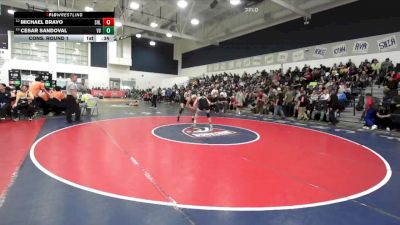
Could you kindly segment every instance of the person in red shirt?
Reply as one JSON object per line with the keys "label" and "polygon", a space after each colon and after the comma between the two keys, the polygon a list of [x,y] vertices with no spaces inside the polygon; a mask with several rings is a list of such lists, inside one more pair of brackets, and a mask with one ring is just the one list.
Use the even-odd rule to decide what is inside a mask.
{"label": "person in red shirt", "polygon": [[400,72],[398,72],[396,73],[394,78],[398,81],[400,81]]}

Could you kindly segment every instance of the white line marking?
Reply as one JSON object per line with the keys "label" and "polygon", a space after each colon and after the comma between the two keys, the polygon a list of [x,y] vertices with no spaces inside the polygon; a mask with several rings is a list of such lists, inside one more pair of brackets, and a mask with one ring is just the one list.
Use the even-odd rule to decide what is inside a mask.
{"label": "white line marking", "polygon": [[[341,198],[322,202],[298,205],[286,206],[260,207],[228,207],[206,206],[196,205],[176,204],[177,207],[181,208],[205,210],[237,211],[262,211],[283,210],[307,208],[328,205],[342,202],[358,198],[374,192],[386,184],[389,180],[392,174],[390,166],[386,160],[376,152],[369,148],[353,141],[336,135],[312,129],[286,124],[275,123],[284,126],[289,126],[313,131],[336,137],[363,147],[375,154],[384,162],[387,172],[383,180],[374,186],[362,192],[356,194]],[[170,202],[166,202],[150,200],[120,195],[106,192],[84,186],[70,181],[56,175],[44,168],[37,160],[35,156],[35,148],[38,143],[48,136],[66,129],[87,124],[114,120],[144,118],[142,117],[124,117],[126,118],[104,119],[106,120],[93,121],[63,128],[49,133],[36,140],[32,146],[30,152],[30,157],[35,166],[44,173],[53,178],[59,181],[74,187],[87,191],[101,195],[125,200],[138,202],[166,206],[175,206]],[[250,119],[238,118],[219,117],[222,119],[248,120]],[[175,116],[144,116],[147,117],[170,117],[175,119]],[[274,122],[257,121],[261,123],[274,123]]]}
{"label": "white line marking", "polygon": [[[0,208],[2,207],[6,199],[8,192],[13,185],[14,185],[16,179],[17,179],[23,160],[20,165],[16,168],[11,177],[11,179],[8,184],[7,186],[3,191],[0,196]],[[24,158],[26,157],[25,155]]]}

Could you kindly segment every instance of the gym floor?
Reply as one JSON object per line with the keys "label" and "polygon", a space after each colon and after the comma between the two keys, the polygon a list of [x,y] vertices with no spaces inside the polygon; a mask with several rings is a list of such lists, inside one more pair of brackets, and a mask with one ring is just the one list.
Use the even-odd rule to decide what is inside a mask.
{"label": "gym floor", "polygon": [[355,225],[400,224],[400,139],[397,134],[372,132],[340,126],[334,127],[319,123],[290,120],[275,120],[268,117],[255,115],[212,114],[214,129],[209,131],[205,115],[201,115],[196,131],[190,129],[191,118],[186,111],[180,122],[176,122],[177,104],[161,104],[158,109],[151,108],[145,103],[138,107],[127,106],[122,101],[110,101],[101,103],[99,116],[85,117],[83,123],[67,125],[64,117],[53,117],[33,121],[1,122],[0,127],[10,131],[1,136],[0,183],[0,225],[26,224],[55,225],[88,224],[136,224],[140,225],[149,224],[199,224],[232,225],[265,224],[327,225],[350,224]]}

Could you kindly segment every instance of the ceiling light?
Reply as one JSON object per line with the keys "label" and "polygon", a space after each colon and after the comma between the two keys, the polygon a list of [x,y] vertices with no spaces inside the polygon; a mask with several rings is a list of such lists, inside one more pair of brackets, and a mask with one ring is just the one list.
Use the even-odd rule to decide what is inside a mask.
{"label": "ceiling light", "polygon": [[136,35],[137,38],[141,38],[142,35],[139,33],[137,34]]}
{"label": "ceiling light", "polygon": [[117,27],[121,27],[122,25],[122,23],[118,21],[115,23],[116,28]]}
{"label": "ceiling light", "polygon": [[155,28],[159,25],[155,22],[151,22],[150,25],[151,27]]}
{"label": "ceiling light", "polygon": [[13,16],[16,11],[12,9],[8,9],[7,11],[10,15],[11,13]]}
{"label": "ceiling light", "polygon": [[151,41],[148,43],[152,46],[155,46],[156,44],[156,42],[155,41]]}
{"label": "ceiling light", "polygon": [[173,36],[171,33],[166,33],[166,35],[169,39],[170,38]]}
{"label": "ceiling light", "polygon": [[241,1],[239,0],[230,0],[230,4],[235,6],[241,4]]}
{"label": "ceiling light", "polygon": [[139,3],[135,2],[131,2],[130,4],[130,8],[134,10],[138,10],[140,7]]}
{"label": "ceiling light", "polygon": [[88,6],[86,6],[84,10],[87,12],[89,12],[93,11],[93,8]]}
{"label": "ceiling light", "polygon": [[191,19],[191,24],[196,26],[197,25],[199,24],[199,20],[195,18]]}
{"label": "ceiling light", "polygon": [[177,3],[178,7],[183,9],[187,7],[188,4],[187,1],[183,0],[179,0]]}

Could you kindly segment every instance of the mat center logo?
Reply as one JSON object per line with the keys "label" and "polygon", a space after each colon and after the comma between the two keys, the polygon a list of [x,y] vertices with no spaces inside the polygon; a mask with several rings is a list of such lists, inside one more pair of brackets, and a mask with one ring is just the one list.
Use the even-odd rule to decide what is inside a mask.
{"label": "mat center logo", "polygon": [[191,124],[185,123],[187,124],[170,124],[157,127],[152,130],[152,134],[157,137],[165,140],[182,143],[202,145],[235,145],[248,144],[256,141],[260,139],[259,134],[251,130],[239,127],[219,124],[214,124],[211,130],[208,124],[198,124],[193,130]]}
{"label": "mat center logo", "polygon": [[183,133],[192,137],[199,138],[216,137],[221,136],[232,135],[237,134],[235,133],[237,132],[219,128],[210,129],[209,127],[197,127],[193,128],[191,127],[187,127],[182,131]]}

